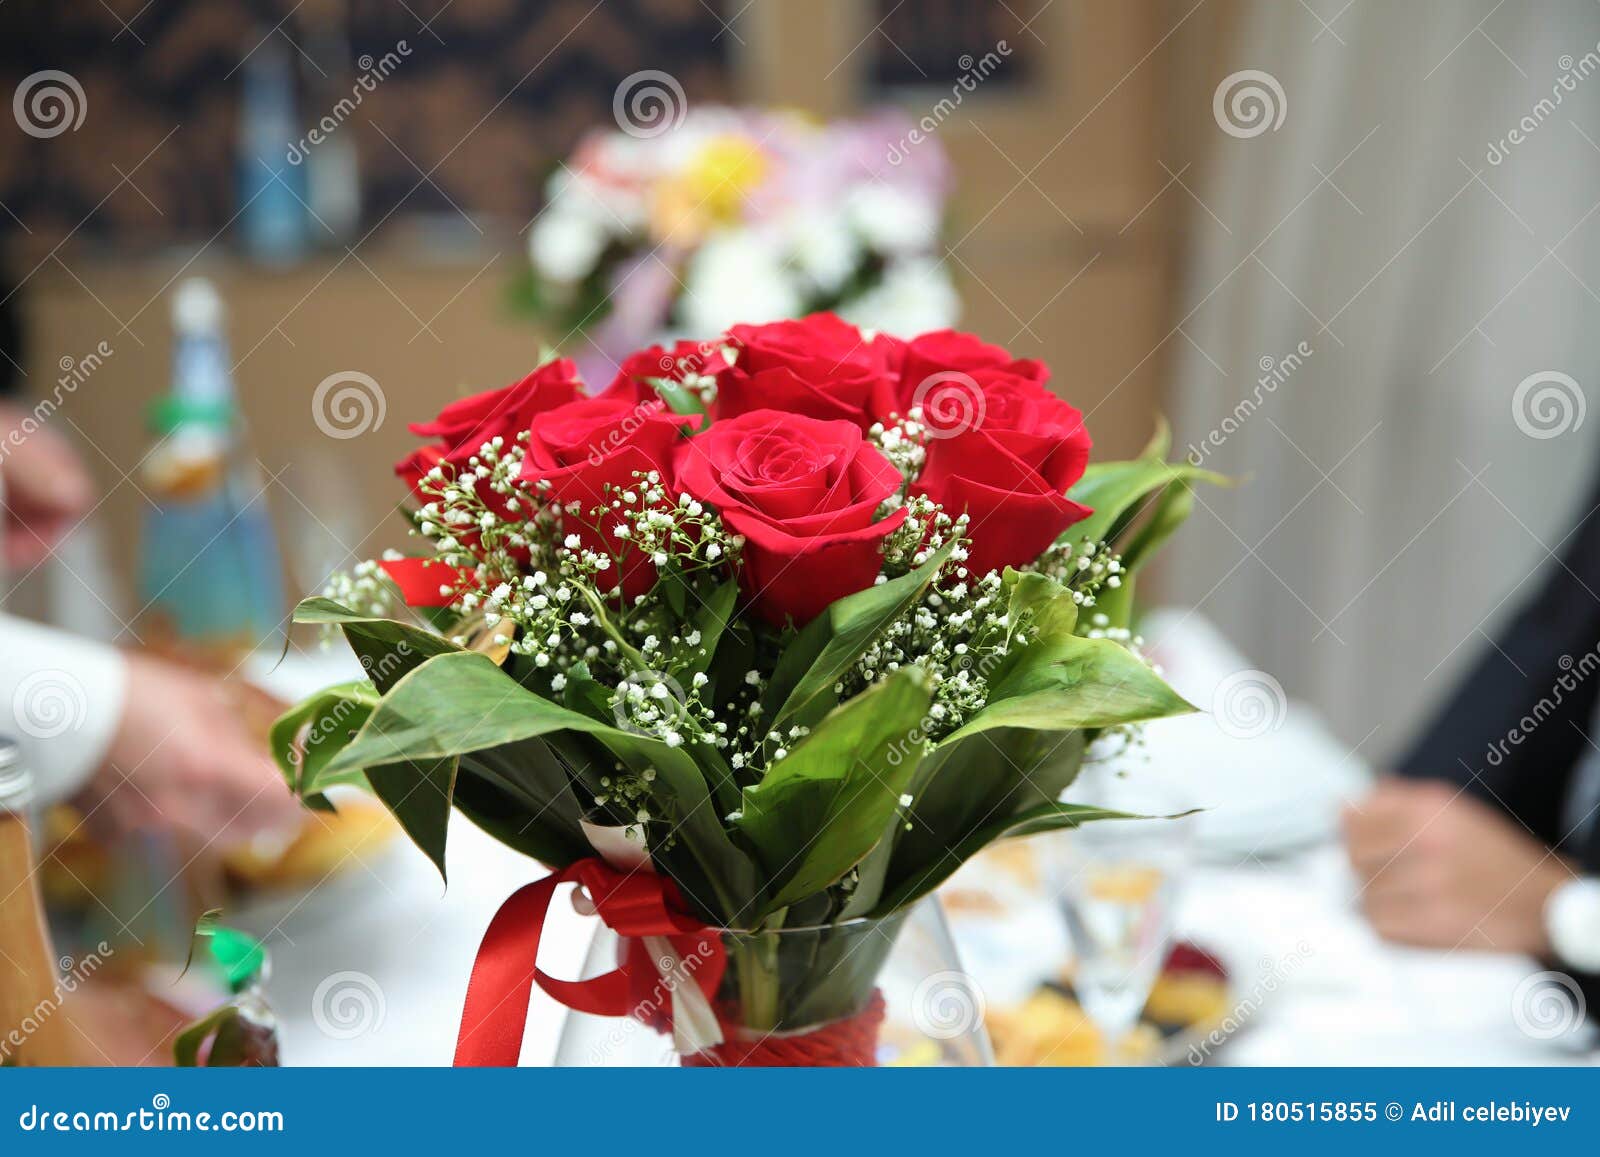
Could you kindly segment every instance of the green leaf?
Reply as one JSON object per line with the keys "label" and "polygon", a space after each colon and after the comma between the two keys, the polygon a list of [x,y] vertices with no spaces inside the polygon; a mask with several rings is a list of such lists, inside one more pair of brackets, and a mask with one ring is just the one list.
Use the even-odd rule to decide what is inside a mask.
{"label": "green leaf", "polygon": [[365,768],[365,776],[373,791],[392,813],[407,835],[428,857],[443,878],[447,878],[445,856],[449,817],[458,768],[458,760],[453,756],[427,760],[401,760]]}
{"label": "green leaf", "polygon": [[379,690],[385,691],[407,673],[431,657],[461,650],[450,641],[435,633],[390,619],[362,614],[351,610],[328,598],[316,597],[303,600],[294,610],[294,620],[299,623],[333,625],[341,628],[368,677]]}
{"label": "green leaf", "polygon": [[856,883],[838,914],[838,921],[844,921],[868,915],[877,907],[881,898],[902,820],[898,811],[886,827],[884,834],[857,866]]}
{"label": "green leaf", "polygon": [[1082,805],[1055,802],[1042,804],[979,826],[950,848],[947,855],[932,860],[915,872],[897,881],[878,906],[877,915],[884,915],[906,906],[938,886],[958,868],[990,844],[1002,838],[1073,828],[1088,822],[1111,819],[1145,819],[1140,816]]}
{"label": "green leaf", "polygon": [[1196,500],[1192,484],[1188,482],[1175,482],[1166,487],[1155,501],[1148,515],[1118,547],[1124,571],[1121,586],[1103,589],[1096,598],[1096,612],[1106,616],[1112,626],[1126,627],[1131,623],[1134,604],[1134,586],[1138,570],[1155,552],[1189,518]]}
{"label": "green leaf", "polygon": [[1141,459],[1150,459],[1165,460],[1170,452],[1171,440],[1171,428],[1164,416],[1157,414],[1156,419],[1156,426],[1151,438],[1138,456]]}
{"label": "green leaf", "polygon": [[1104,540],[1114,543],[1156,493],[1175,483],[1203,481],[1222,486],[1231,485],[1231,480],[1222,475],[1183,463],[1169,463],[1157,458],[1142,458],[1128,461],[1091,464],[1068,496],[1092,508],[1093,514],[1068,528],[1064,536],[1069,541]]}
{"label": "green leaf", "polygon": [[363,725],[379,698],[379,693],[366,679],[332,686],[315,693],[288,710],[274,722],[269,733],[269,748],[291,790],[302,796],[318,794],[338,779],[324,775],[326,765]]}
{"label": "green leaf", "polygon": [[[579,827],[580,812],[576,800],[557,795],[548,807],[537,807],[523,790],[507,786],[506,777],[489,772],[478,761],[484,753],[463,757],[452,798],[453,806],[478,828],[503,844],[555,870],[594,853]],[[570,788],[564,783],[554,790],[570,796]]]}
{"label": "green leaf", "polygon": [[915,605],[944,565],[956,543],[950,542],[936,550],[923,565],[903,576],[839,599],[797,634],[778,661],[765,698],[772,729],[780,730],[792,723],[807,725],[819,718],[838,701],[833,688],[881,632]]}
{"label": "green leaf", "polygon": [[1161,494],[1152,508],[1149,516],[1124,543],[1119,544],[1119,550],[1124,568],[1131,572],[1137,570],[1187,519],[1192,512],[1195,500],[1192,483],[1185,481],[1172,483]]}
{"label": "green leaf", "polygon": [[[1012,667],[994,690],[989,704],[943,741],[947,744],[984,731],[1002,727],[1055,731],[1102,727],[1190,713],[1195,710],[1138,657],[1114,640],[1069,636],[1046,645],[1036,642],[1018,652],[1023,661]],[[1038,647],[1040,661],[1027,662],[1029,652]]]}
{"label": "green leaf", "polygon": [[1019,573],[1007,568],[1002,579],[1011,588],[1007,612],[1008,621],[1014,630],[1027,621],[1045,635],[1070,635],[1076,631],[1078,609],[1069,590],[1058,581],[1036,572]]}
{"label": "green leaf", "polygon": [[334,772],[373,768],[400,761],[421,764],[564,732],[594,735],[635,771],[655,769],[652,804],[706,867],[708,876],[724,890],[716,899],[728,913],[747,906],[756,888],[751,864],[729,841],[702,774],[690,755],[655,738],[626,731],[545,699],[521,686],[481,653],[460,651],[434,657],[402,678],[379,703],[360,732],[329,766]]}
{"label": "green leaf", "polygon": [[1084,732],[1003,728],[945,740],[924,758],[911,784],[912,801],[905,818],[909,825],[894,833],[895,848],[880,891],[889,895],[905,880],[951,860],[955,850],[977,830],[1032,807],[1055,802],[1063,789],[1073,781],[1081,765],[1086,743]]}
{"label": "green leaf", "polygon": [[235,1004],[229,1003],[218,1008],[203,1018],[188,1025],[174,1040],[174,1059],[176,1067],[197,1067],[199,1051],[204,1042],[226,1022],[238,1018],[239,1012]]}
{"label": "green leaf", "polygon": [[770,876],[773,892],[765,911],[776,910],[828,887],[870,852],[896,814],[900,798],[915,772],[922,746],[917,736],[932,696],[920,670],[909,667],[840,706],[818,723],[806,738],[768,769],[760,784],[744,788],[742,814],[737,826],[757,851]]}
{"label": "green leaf", "polygon": [[734,619],[738,592],[737,580],[729,579],[717,586],[693,615],[694,628],[700,632],[701,638],[700,648],[704,653],[692,659],[684,669],[691,674],[705,671],[710,665],[724,633]]}
{"label": "green leaf", "polygon": [[645,378],[646,382],[651,385],[669,409],[678,414],[700,416],[704,419],[696,433],[701,432],[711,424],[711,416],[698,394],[686,387],[682,383],[666,378]]}

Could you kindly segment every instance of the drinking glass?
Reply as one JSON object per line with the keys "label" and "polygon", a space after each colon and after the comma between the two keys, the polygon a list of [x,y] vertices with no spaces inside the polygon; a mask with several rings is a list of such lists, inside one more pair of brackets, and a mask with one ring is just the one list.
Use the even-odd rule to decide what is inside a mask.
{"label": "drinking glass", "polygon": [[[1049,857],[1050,882],[1071,938],[1076,964],[1073,985],[1082,1008],[1102,1034],[1109,1063],[1126,1059],[1125,1046],[1170,950],[1181,883],[1190,858],[1192,821],[1182,817],[1096,821],[1056,838]],[[1105,769],[1071,794],[1071,800],[1144,816],[1174,817],[1188,806],[1180,794],[1167,786]]]}

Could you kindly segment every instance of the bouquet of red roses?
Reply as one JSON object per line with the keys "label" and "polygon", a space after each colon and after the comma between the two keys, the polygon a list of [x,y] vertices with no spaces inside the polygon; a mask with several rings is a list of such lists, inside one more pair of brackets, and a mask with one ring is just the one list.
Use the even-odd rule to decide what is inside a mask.
{"label": "bouquet of red roses", "polygon": [[[725,1060],[738,1039],[860,1021],[871,1009],[882,945],[831,950],[826,940],[763,939],[767,931],[879,921],[890,944],[897,917],[986,845],[1003,837],[1070,827],[1107,813],[1059,802],[1089,743],[1103,732],[1190,709],[1137,654],[1127,630],[1133,572],[1188,513],[1199,469],[1166,462],[1164,437],[1134,461],[1092,465],[1081,414],[1046,388],[1047,367],[951,330],[902,341],[821,316],[731,330],[718,341],[643,350],[627,358],[606,390],[589,397],[569,361],[553,358],[511,386],[454,402],[412,430],[427,441],[396,468],[413,490],[412,530],[423,552],[364,564],[297,608],[297,620],[341,627],[370,678],[315,694],[279,720],[272,744],[293,789],[315,807],[333,785],[362,785],[380,797],[442,873],[450,809],[556,871],[512,898],[486,937],[468,1000],[458,1061],[513,1063],[532,979],[576,1009],[636,1016],[673,1033],[681,1051]],[[575,984],[537,973],[532,958],[549,893],[563,879],[581,883],[598,914],[640,952],[599,981]],[[693,982],[654,1002],[647,993],[693,961]]]}

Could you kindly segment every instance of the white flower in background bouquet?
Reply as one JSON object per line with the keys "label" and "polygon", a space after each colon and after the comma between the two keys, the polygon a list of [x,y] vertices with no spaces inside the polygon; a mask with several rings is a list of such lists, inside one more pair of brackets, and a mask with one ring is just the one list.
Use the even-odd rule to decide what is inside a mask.
{"label": "white flower in background bouquet", "polygon": [[887,110],[858,120],[820,123],[793,113],[701,106],[653,136],[624,130],[591,131],[548,180],[545,204],[529,233],[530,271],[521,294],[558,343],[580,359],[614,364],[629,351],[656,339],[721,333],[735,322],[777,320],[827,309],[866,329],[906,336],[952,326],[960,306],[938,244],[950,179],[947,159],[932,141],[891,164],[892,145],[907,135],[904,114]]}

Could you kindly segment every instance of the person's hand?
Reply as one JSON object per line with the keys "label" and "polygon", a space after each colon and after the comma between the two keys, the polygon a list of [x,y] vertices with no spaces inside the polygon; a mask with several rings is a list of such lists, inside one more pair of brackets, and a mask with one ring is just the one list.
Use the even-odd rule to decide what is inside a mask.
{"label": "person's hand", "polygon": [[1366,800],[1345,810],[1344,827],[1349,859],[1362,885],[1360,903],[1379,935],[1403,944],[1443,948],[1468,947],[1542,956],[1550,952],[1542,914],[1548,894],[1574,875],[1563,861],[1512,819],[1448,782],[1384,780]]}
{"label": "person's hand", "polygon": [[174,831],[189,844],[224,848],[262,834],[288,836],[296,830],[303,817],[262,741],[244,726],[238,703],[222,682],[171,662],[130,654],[126,702],[105,763],[85,790],[83,805],[95,827],[117,831],[157,828]]}
{"label": "person's hand", "polygon": [[42,561],[63,534],[91,508],[95,489],[77,453],[59,432],[14,406],[0,402],[0,488],[4,495],[5,510],[0,510],[0,562],[12,569],[28,569]]}

